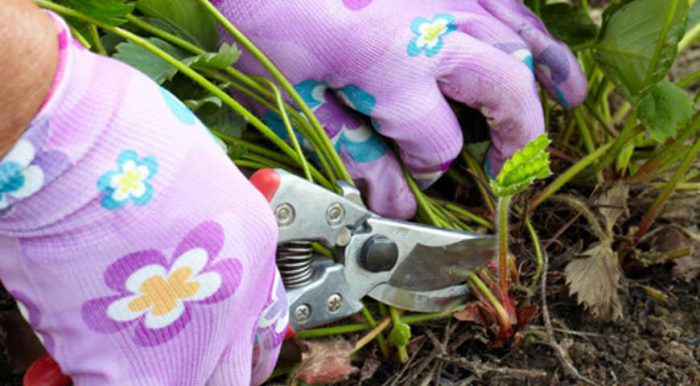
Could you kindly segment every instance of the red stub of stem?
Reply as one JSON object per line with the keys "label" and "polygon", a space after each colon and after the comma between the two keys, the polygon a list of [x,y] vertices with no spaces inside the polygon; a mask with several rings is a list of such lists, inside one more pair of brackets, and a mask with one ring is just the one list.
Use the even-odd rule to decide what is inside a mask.
{"label": "red stub of stem", "polygon": [[63,374],[57,362],[48,354],[45,354],[34,362],[27,370],[23,379],[23,386],[67,386],[72,385],[71,379],[67,376]]}
{"label": "red stub of stem", "polygon": [[250,179],[250,181],[264,196],[268,202],[271,202],[277,191],[280,185],[281,178],[279,172],[273,169],[261,169],[254,173]]}

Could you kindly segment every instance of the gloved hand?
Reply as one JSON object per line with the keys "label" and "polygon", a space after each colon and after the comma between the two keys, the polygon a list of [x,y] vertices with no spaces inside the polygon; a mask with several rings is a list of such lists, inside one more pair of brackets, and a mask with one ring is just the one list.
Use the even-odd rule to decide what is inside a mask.
{"label": "gloved hand", "polygon": [[0,161],[0,280],[13,295],[51,354],[77,385],[161,386],[241,385],[261,383],[272,371],[287,322],[286,298],[275,265],[277,228],[268,203],[234,166],[196,117],[168,92],[137,71],[120,62],[87,52],[70,38],[67,26],[55,16],[60,50],[58,69],[47,101],[13,148]]}
{"label": "gloved hand", "polygon": [[[543,116],[532,69],[546,90],[566,107],[581,103],[587,92],[586,81],[574,57],[565,45],[553,39],[538,19],[517,0],[338,0],[310,1],[214,0],[214,4],[282,69],[318,116],[372,209],[383,215],[405,218],[414,214],[416,205],[396,160],[377,133],[397,141],[403,161],[422,187],[427,187],[440,177],[457,155],[463,144],[462,133],[446,97],[480,110],[491,126],[493,147],[488,152],[486,169],[494,177],[505,161],[518,149],[544,131]],[[244,55],[240,63],[241,69],[258,74],[265,74],[250,55]],[[268,122],[275,126],[274,116],[268,116]]]}

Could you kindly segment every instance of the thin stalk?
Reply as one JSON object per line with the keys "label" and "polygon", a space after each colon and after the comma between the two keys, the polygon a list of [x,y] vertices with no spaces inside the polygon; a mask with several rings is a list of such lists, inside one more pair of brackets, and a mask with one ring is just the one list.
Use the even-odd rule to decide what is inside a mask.
{"label": "thin stalk", "polygon": [[508,274],[508,223],[509,209],[512,196],[507,195],[499,197],[497,205],[497,223],[496,221],[498,242],[499,282],[500,290],[503,296],[503,302],[508,296],[509,285]]}
{"label": "thin stalk", "polygon": [[[409,357],[408,356],[407,347],[403,345],[399,345],[397,348],[397,352],[399,356],[400,363],[406,363]],[[397,309],[393,307],[389,307],[390,317],[394,326],[398,326],[402,323]]]}
{"label": "thin stalk", "polygon": [[695,142],[691,149],[686,154],[680,166],[674,173],[671,179],[664,190],[659,195],[640,222],[636,233],[633,240],[634,244],[638,242],[642,236],[644,236],[651,226],[660,212],[666,202],[675,190],[677,185],[683,178],[687,170],[692,164],[697,155],[700,150],[700,138],[695,140]]}
{"label": "thin stalk", "polygon": [[88,27],[90,35],[90,37],[95,48],[97,52],[98,53],[102,55],[107,56],[108,54],[103,45],[102,44],[97,28],[95,25],[90,24]]}
{"label": "thin stalk", "polygon": [[279,153],[262,146],[231,136],[214,129],[210,129],[211,132],[226,143],[235,146],[240,146],[260,155],[265,157],[287,165],[293,167],[294,165],[292,160],[282,154]]}
{"label": "thin stalk", "polygon": [[[698,70],[686,76],[677,83],[678,87],[684,88],[693,84],[693,82],[700,80],[700,70]],[[700,26],[700,23],[697,25]]]}
{"label": "thin stalk", "polygon": [[462,158],[474,174],[474,178],[478,188],[482,196],[484,203],[491,214],[495,214],[495,203],[489,191],[486,187],[488,184],[488,178],[483,169],[471,153],[464,149],[461,153]]}
{"label": "thin stalk", "polygon": [[584,119],[583,114],[580,107],[573,109],[574,117],[579,128],[580,133],[585,147],[587,152],[591,153],[595,150],[595,146],[592,139],[591,132],[589,128]]}
{"label": "thin stalk", "polygon": [[[387,343],[383,335],[381,333],[382,330],[379,330],[375,336],[378,344],[382,353],[385,357],[389,355],[388,346],[387,348]],[[366,306],[363,306],[362,312],[369,325],[373,327],[377,327],[377,322],[369,311]],[[355,351],[359,349],[357,344],[355,350]],[[386,321],[391,319],[385,318]]]}
{"label": "thin stalk", "polygon": [[283,98],[278,88],[274,86],[271,81],[265,79],[266,82],[269,82],[270,89],[272,89],[275,96],[275,101],[276,101],[278,110],[293,146],[297,153],[301,162],[302,167],[307,180],[314,182],[310,172],[309,165],[302,150],[298,140],[285,109]]}
{"label": "thin stalk", "polygon": [[468,279],[473,284],[476,289],[494,309],[496,312],[499,323],[506,330],[510,331],[512,324],[509,313],[504,307],[503,305],[478,275],[470,272]]}
{"label": "thin stalk", "polygon": [[[232,81],[231,86],[242,92],[276,113],[281,114],[275,107],[262,97],[274,99],[273,89],[262,85],[258,80],[244,74],[232,67],[228,67],[224,71],[231,79],[225,79],[217,73],[212,71],[208,75],[228,82]],[[335,184],[335,179],[331,168],[327,160],[329,152],[335,152],[335,149],[328,149],[322,145],[315,130],[313,128],[308,120],[303,118],[295,109],[291,107],[288,103],[284,102],[285,111],[292,116],[296,127],[302,132],[312,144],[318,155],[321,165]],[[126,18],[132,24],[164,40],[188,51],[196,55],[205,54],[205,50],[187,41],[157,27],[133,15],[127,15]]]}
{"label": "thin stalk", "polygon": [[542,272],[544,260],[543,257],[540,240],[530,220],[529,216],[525,218],[525,224],[527,228],[532,242],[535,249],[536,265],[535,272],[532,279],[532,291],[538,286],[540,276]]}
{"label": "thin stalk", "polygon": [[300,331],[296,333],[296,338],[301,339],[306,339],[317,338],[327,336],[333,336],[364,331],[372,328],[371,324],[365,323],[361,324],[349,324],[345,325],[328,327],[305,330]]}
{"label": "thin stalk", "polygon": [[528,212],[532,212],[535,208],[554,194],[577,175],[587,167],[595,162],[613,146],[614,142],[610,142],[602,146],[592,153],[581,159],[577,163],[573,165],[551,183],[538,195],[537,195],[528,208]]}
{"label": "thin stalk", "polygon": [[[378,324],[375,322],[374,326],[370,332],[357,341],[353,349],[350,354],[354,354],[360,350],[365,346],[375,339],[379,342],[380,338],[383,339],[382,333],[391,323],[391,318],[386,317]],[[388,352],[387,350],[386,354],[383,349],[382,351],[386,356]]]}
{"label": "thin stalk", "polygon": [[429,202],[424,194],[410,175],[405,169],[404,171],[404,175],[409,186],[416,199],[418,205],[420,209],[424,212],[430,223],[436,226],[442,225],[443,224],[442,220],[438,217],[433,208],[431,203]]}
{"label": "thin stalk", "polygon": [[688,31],[686,33],[679,43],[678,46],[678,51],[679,53],[683,51],[689,47],[700,39],[700,23],[698,23]]}
{"label": "thin stalk", "polygon": [[674,161],[685,153],[681,148],[685,146],[685,142],[692,138],[700,128],[700,114],[696,114],[691,121],[685,130],[672,142],[663,146],[659,149],[655,151],[655,153],[645,164],[641,166],[637,172],[625,181],[628,184],[637,184],[648,180],[652,178],[660,172],[666,169],[664,166],[669,166],[670,161]]}
{"label": "thin stalk", "polygon": [[484,219],[453,203],[445,201],[443,203],[447,209],[453,212],[458,216],[463,217],[480,225],[490,230],[494,230],[494,226],[488,221]]}
{"label": "thin stalk", "polygon": [[[324,129],[307,104],[281,72],[257,47],[207,0],[198,0],[198,2],[204,6],[229,33],[238,42],[256,58],[260,63],[281,86],[308,119],[323,141],[325,147],[332,148],[334,147],[326,135]],[[341,180],[352,183],[352,179],[343,164],[337,152],[332,152],[330,161]]]}
{"label": "thin stalk", "polygon": [[91,43],[76,29],[73,27],[69,25],[69,28],[73,37],[85,48],[87,49],[91,49],[92,47]]}
{"label": "thin stalk", "polygon": [[627,143],[630,140],[636,136],[641,131],[637,129],[637,112],[635,108],[628,118],[626,123],[619,135],[614,142],[612,148],[604,155],[602,160],[595,166],[595,172],[597,173],[607,167],[613,161],[614,161],[619,153]]}

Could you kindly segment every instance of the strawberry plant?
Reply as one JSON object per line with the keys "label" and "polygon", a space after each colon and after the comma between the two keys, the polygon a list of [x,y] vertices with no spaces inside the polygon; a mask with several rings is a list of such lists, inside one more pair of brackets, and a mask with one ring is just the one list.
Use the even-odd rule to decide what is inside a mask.
{"label": "strawberry plant", "polygon": [[[700,2],[693,0],[618,0],[609,2],[598,21],[592,20],[589,0],[558,2],[530,0],[525,2],[540,16],[552,34],[572,47],[589,80],[589,96],[583,105],[566,111],[542,92],[541,97],[547,133],[516,153],[494,180],[489,180],[481,167],[484,147],[469,144],[447,174],[446,181],[423,193],[409,176],[408,180],[419,206],[416,220],[443,228],[497,233],[499,245],[496,265],[463,274],[474,294],[459,307],[435,314],[406,314],[382,304],[368,302],[362,315],[348,323],[300,332],[300,340],[335,335],[364,334],[352,348],[342,343],[344,357],[358,359],[363,349],[376,343],[380,358],[393,358],[406,363],[418,342],[412,326],[420,322],[457,318],[491,327],[491,346],[507,347],[529,334],[549,343],[571,377],[579,376],[564,350],[553,338],[546,303],[540,304],[541,316],[549,331],[546,339],[527,326],[537,312],[531,301],[536,290],[546,302],[546,286],[549,255],[564,255],[576,245],[567,234],[575,226],[584,245],[575,257],[561,262],[569,295],[595,318],[607,320],[625,318],[621,292],[637,267],[684,259],[684,267],[697,266],[698,256],[691,247],[681,246],[659,259],[651,241],[666,208],[681,192],[700,192],[700,169],[698,165],[700,117],[697,108],[700,98],[700,70],[696,66],[680,76],[668,74],[679,54],[696,48],[700,40]],[[252,42],[206,0],[54,0],[34,0],[37,4],[66,17],[76,38],[89,49],[133,65],[180,98],[224,143],[233,162],[242,168],[255,169],[270,167],[287,169],[329,189],[335,189],[337,181],[352,181],[318,120],[283,75]],[[286,142],[232,95],[244,95],[281,116],[291,142]],[[266,78],[240,73],[236,64],[242,51],[247,51],[269,72]],[[549,225],[551,213],[565,211],[573,213],[571,221]],[[217,46],[219,32],[230,34],[236,44]],[[297,132],[303,135],[315,154],[311,163],[309,151],[297,141]],[[343,376],[355,371],[344,361]],[[538,234],[545,234],[552,240],[545,246]],[[692,224],[694,207],[687,207]],[[280,376],[292,371],[286,368],[276,374]],[[646,294],[659,291],[647,286]]]}

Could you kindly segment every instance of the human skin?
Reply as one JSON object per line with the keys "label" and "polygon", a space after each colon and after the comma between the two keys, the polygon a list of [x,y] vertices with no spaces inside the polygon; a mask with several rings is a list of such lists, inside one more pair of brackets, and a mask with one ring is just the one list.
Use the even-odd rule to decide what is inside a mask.
{"label": "human skin", "polygon": [[50,18],[42,12],[29,0],[4,0],[0,12],[0,45],[3,49],[3,53],[0,57],[0,115],[0,157],[6,154],[20,136],[40,108],[50,89],[57,64],[58,52],[54,25]]}

